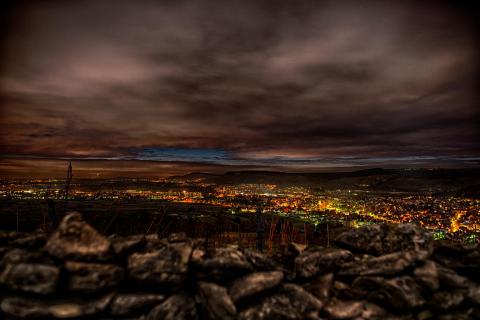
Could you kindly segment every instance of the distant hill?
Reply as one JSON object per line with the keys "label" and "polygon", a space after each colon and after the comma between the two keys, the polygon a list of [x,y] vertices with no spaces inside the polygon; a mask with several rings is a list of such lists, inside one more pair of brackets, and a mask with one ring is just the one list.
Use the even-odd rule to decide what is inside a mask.
{"label": "distant hill", "polygon": [[470,185],[459,189],[454,191],[441,193],[440,195],[451,196],[459,197],[476,199],[480,199],[480,184],[475,184],[477,185]]}
{"label": "distant hill", "polygon": [[222,174],[198,173],[200,172],[169,178],[173,181],[191,181],[202,182],[220,185],[251,184],[269,184],[302,186],[334,190],[339,189],[362,189],[376,191],[433,192],[456,192],[464,189],[468,192],[478,192],[478,185],[480,185],[480,169],[387,169],[376,168],[349,172],[294,173],[266,171],[233,171]]}

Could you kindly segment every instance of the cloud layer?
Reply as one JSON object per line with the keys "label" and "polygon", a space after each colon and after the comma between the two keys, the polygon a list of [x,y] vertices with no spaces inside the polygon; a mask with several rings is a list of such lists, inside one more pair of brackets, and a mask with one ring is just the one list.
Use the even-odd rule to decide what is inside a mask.
{"label": "cloud layer", "polygon": [[39,1],[10,7],[5,22],[7,27],[2,41],[0,82],[2,153],[13,156],[33,156],[54,159],[64,157],[114,159],[170,160],[236,164],[290,165],[297,160],[321,167],[322,161],[341,164],[346,159],[383,159],[380,165],[401,159],[407,164],[419,157],[425,162],[478,156],[478,98],[475,93],[478,55],[474,21],[463,9],[442,2],[328,1],[141,1]]}

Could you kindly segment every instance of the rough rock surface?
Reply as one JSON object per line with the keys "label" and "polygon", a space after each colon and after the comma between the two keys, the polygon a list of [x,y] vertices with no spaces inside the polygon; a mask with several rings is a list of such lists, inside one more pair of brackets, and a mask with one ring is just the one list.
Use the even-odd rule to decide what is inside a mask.
{"label": "rough rock surface", "polygon": [[328,301],[332,293],[334,274],[332,273],[326,273],[328,274],[321,275],[314,278],[310,279],[308,283],[304,285],[304,288],[315,296],[324,303]]}
{"label": "rough rock surface", "polygon": [[326,305],[324,310],[326,315],[333,319],[347,319],[354,318],[358,316],[362,313],[364,303],[361,301],[344,301],[334,298],[329,301],[328,305]]}
{"label": "rough rock surface", "polygon": [[0,306],[6,317],[17,318],[29,318],[62,319],[75,319],[94,316],[99,314],[106,309],[112,298],[113,294],[109,294],[93,300],[83,298],[82,300],[76,299],[64,300],[66,299],[44,300],[30,299],[18,297],[10,297],[3,299],[3,300]]}
{"label": "rough rock surface", "polygon": [[115,254],[119,256],[126,255],[131,253],[142,246],[146,241],[146,239],[144,235],[133,235],[135,236],[121,237],[113,238],[112,241],[112,247]]}
{"label": "rough rock surface", "polygon": [[295,258],[295,271],[297,276],[303,278],[308,278],[320,273],[325,273],[331,271],[344,262],[353,259],[353,255],[348,250],[334,249],[324,249],[320,250],[305,250],[300,255]]}
{"label": "rough rock surface", "polygon": [[249,272],[253,271],[253,266],[242,252],[236,249],[230,248],[221,248],[212,252],[208,252],[204,254],[202,259],[196,261],[198,272],[198,278],[205,278],[220,282],[226,279],[234,278],[245,274]]}
{"label": "rough rock surface", "polygon": [[34,264],[20,263],[18,264],[8,264],[0,275],[0,282],[12,289],[46,295],[55,293],[60,271],[58,267],[40,264]]}
{"label": "rough rock surface", "polygon": [[151,308],[156,305],[165,300],[166,296],[161,294],[149,293],[132,293],[128,294],[119,294],[114,297],[111,303],[110,307],[111,311],[111,315],[115,317],[121,317],[132,316],[142,312],[143,311],[148,311],[149,306]]}
{"label": "rough rock surface", "polygon": [[213,283],[199,282],[198,285],[198,293],[197,298],[199,303],[202,307],[202,311],[201,315],[206,318],[211,319],[236,319],[236,308],[226,288]]}
{"label": "rough rock surface", "polygon": [[194,299],[185,293],[178,293],[171,296],[166,300],[154,308],[149,312],[147,316],[147,320],[177,320],[198,319],[198,316]]}
{"label": "rough rock surface", "polygon": [[142,253],[134,253],[128,257],[128,269],[129,277],[134,280],[145,283],[156,284],[163,287],[167,290],[172,287],[177,287],[181,286],[185,279],[188,270],[188,266],[192,251],[192,247],[190,243],[186,242],[168,244],[152,252]]}
{"label": "rough rock surface", "polygon": [[230,294],[232,299],[236,302],[238,301],[272,288],[280,284],[283,279],[283,272],[279,271],[274,271],[270,272],[262,272],[252,273],[248,275],[238,279],[234,282],[230,290]]}
{"label": "rough rock surface", "polygon": [[411,224],[406,224],[390,225],[384,224],[382,225],[374,225],[368,226],[339,235],[335,241],[336,244],[353,252],[372,254],[377,256],[393,252],[410,250],[431,252],[433,248],[433,242],[431,237],[428,232]]}
{"label": "rough rock surface", "polygon": [[307,248],[291,245],[284,255],[269,256],[249,249],[221,248],[206,250],[202,241],[188,238],[185,234],[175,234],[163,239],[155,235],[105,238],[86,223],[77,212],[66,216],[45,244],[46,235],[36,232],[32,234],[0,231],[0,319],[356,319],[480,319],[479,248],[445,241],[434,242],[427,232],[413,225],[374,225],[347,232],[339,236],[336,243],[340,248]]}
{"label": "rough rock surface", "polygon": [[111,257],[111,244],[109,240],[100,234],[92,227],[84,221],[79,213],[73,213],[68,215],[63,219],[58,228],[52,235],[46,244],[46,248],[50,255],[62,259],[68,259],[85,261],[98,260],[96,261],[106,260]]}
{"label": "rough rock surface", "polygon": [[440,241],[436,243],[432,256],[433,260],[449,268],[454,270],[461,275],[473,278],[478,282],[480,282],[480,273],[478,267],[480,264],[480,252],[474,244],[469,246],[459,243],[455,243],[444,241]]}
{"label": "rough rock surface", "polygon": [[360,276],[365,275],[391,275],[402,272],[407,268],[412,266],[416,261],[422,261],[425,257],[425,255],[420,255],[413,251],[404,251],[384,255],[379,257],[367,257],[358,261],[350,262],[342,265],[342,270],[338,271],[340,275]]}
{"label": "rough rock surface", "polygon": [[68,261],[65,264],[65,268],[69,275],[68,286],[71,291],[79,291],[88,293],[91,292],[96,292],[101,290],[115,287],[124,277],[124,271],[122,267],[112,264],[86,263],[82,262]]}
{"label": "rough rock surface", "polygon": [[263,298],[256,302],[254,302],[252,306],[246,308],[239,313],[239,319],[304,319],[308,316],[313,317],[317,316],[323,305],[319,300],[299,286],[294,284],[287,283],[280,287],[279,291]]}
{"label": "rough rock surface", "polygon": [[269,257],[257,251],[255,251],[251,249],[244,249],[243,253],[247,259],[255,269],[268,271],[281,269],[279,265],[276,261]]}

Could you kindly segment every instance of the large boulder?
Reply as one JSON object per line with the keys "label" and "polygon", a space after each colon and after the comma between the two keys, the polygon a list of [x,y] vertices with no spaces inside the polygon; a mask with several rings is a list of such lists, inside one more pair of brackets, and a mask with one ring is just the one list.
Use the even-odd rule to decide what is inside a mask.
{"label": "large boulder", "polygon": [[434,291],[438,289],[440,285],[438,272],[437,265],[432,260],[427,260],[422,264],[416,267],[413,272],[416,280],[426,288],[430,291]]}
{"label": "large boulder", "polygon": [[321,301],[325,303],[329,300],[331,295],[334,281],[334,273],[328,273],[326,274],[317,276],[311,279],[304,285],[304,289],[311,293]]}
{"label": "large boulder", "polygon": [[20,236],[13,240],[9,242],[9,246],[13,247],[22,248],[33,250],[39,249],[45,245],[47,239],[45,233],[41,231],[37,231],[29,234],[20,234]]}
{"label": "large boulder", "polygon": [[163,302],[157,306],[152,309],[149,313],[146,318],[148,320],[193,320],[198,319],[198,316],[194,300],[185,293],[179,293],[171,296]]}
{"label": "large boulder", "polygon": [[231,298],[228,293],[226,288],[218,285],[214,283],[202,282],[198,282],[198,290],[197,299],[201,307],[202,313],[202,318],[211,319],[220,319],[218,320],[227,319],[236,319],[236,308]]}
{"label": "large boulder", "polygon": [[0,246],[6,246],[13,241],[23,236],[24,234],[19,232],[3,230],[0,230]]}
{"label": "large boulder", "polygon": [[468,290],[467,297],[468,300],[475,305],[479,306],[480,308],[480,286],[479,286],[472,284],[469,288]]}
{"label": "large boulder", "polygon": [[188,238],[185,232],[181,232],[177,233],[173,233],[169,235],[168,234],[167,240],[169,243],[184,242],[188,240]]}
{"label": "large boulder", "polygon": [[46,252],[42,250],[32,251],[24,250],[26,249],[14,248],[16,249],[11,249],[6,252],[0,262],[0,267],[3,267],[9,264],[29,263],[44,264],[52,265],[56,263],[52,258],[48,256]]}
{"label": "large boulder", "polygon": [[353,256],[350,251],[339,249],[330,248],[328,249],[310,250],[306,250],[296,257],[294,261],[294,270],[297,277],[302,278],[309,278],[318,274],[326,273],[336,269],[345,262],[352,260]]}
{"label": "large boulder", "polygon": [[54,318],[69,319],[76,319],[86,317],[92,317],[104,311],[112,299],[112,293],[93,300],[85,299],[69,300],[65,299],[45,300],[40,300],[28,298],[14,297],[10,297],[6,298],[1,302],[0,307],[4,314],[13,318],[43,318],[50,319]]}
{"label": "large boulder", "polygon": [[103,261],[111,258],[111,245],[110,241],[99,233],[82,219],[81,213],[73,212],[64,217],[56,231],[52,235],[46,244],[46,248],[49,254],[60,259],[78,260],[83,261]]}
{"label": "large boulder", "polygon": [[480,250],[477,245],[466,245],[461,243],[442,241],[435,243],[435,248],[432,255],[433,259],[440,264],[455,271],[460,274],[468,277],[475,281],[480,282],[480,264]]}
{"label": "large boulder", "polygon": [[416,308],[425,304],[425,300],[422,294],[421,286],[410,276],[403,276],[392,278],[374,277],[368,276],[366,277],[358,277],[352,284],[352,288],[360,294],[360,296],[378,304],[388,306],[393,309],[397,310],[406,310]]}
{"label": "large boulder", "polygon": [[444,267],[440,265],[436,264],[436,267],[440,284],[444,288],[468,288],[470,284],[470,280],[466,277],[457,274],[454,270]]}
{"label": "large boulder", "polygon": [[347,319],[354,318],[361,315],[363,311],[364,301],[356,301],[348,300],[344,301],[334,298],[332,298],[329,302],[324,308],[324,312],[328,317],[330,319]]}
{"label": "large boulder", "polygon": [[431,253],[433,246],[433,241],[431,235],[424,229],[412,224],[382,224],[380,225],[372,225],[366,226],[350,231],[345,232],[341,234],[335,239],[335,243],[339,246],[357,253],[364,253],[371,254],[376,256],[400,251],[424,251]]}
{"label": "large boulder", "polygon": [[403,252],[396,252],[377,257],[368,256],[360,261],[355,261],[343,264],[339,274],[345,276],[379,275],[393,275],[399,273],[412,266],[418,261],[424,260],[426,256],[414,251],[405,251]]}
{"label": "large boulder", "polygon": [[94,292],[115,287],[119,282],[123,280],[124,275],[124,271],[121,267],[111,264],[88,263],[72,261],[68,261],[64,264],[68,274],[68,288],[73,291],[78,291],[87,293]]}
{"label": "large boulder", "polygon": [[339,280],[335,280],[333,283],[332,288],[332,295],[339,298],[348,300],[352,300],[363,298],[363,296],[358,296],[357,292],[353,290],[349,284],[345,282]]}
{"label": "large boulder", "polygon": [[247,259],[256,270],[268,271],[275,270],[279,269],[280,267],[277,262],[265,254],[251,249],[245,249],[244,248],[243,253]]}
{"label": "large boulder", "polygon": [[206,252],[201,258],[195,260],[198,278],[209,279],[213,281],[220,282],[241,276],[253,270],[252,266],[245,255],[239,250],[232,248],[220,248],[213,251]]}
{"label": "large boulder", "polygon": [[114,253],[118,256],[125,256],[141,248],[145,245],[146,239],[144,235],[135,235],[131,236],[121,237],[116,237],[112,239],[112,246]]}
{"label": "large boulder", "polygon": [[239,313],[239,319],[304,319],[310,316],[318,315],[324,304],[314,296],[299,286],[294,284],[283,284],[276,293],[262,298],[257,301],[252,305],[246,308]]}
{"label": "large boulder", "polygon": [[180,287],[186,277],[189,263],[192,252],[192,245],[188,242],[179,242],[177,243],[169,243],[152,252],[142,253],[135,253],[129,256],[128,261],[128,273],[130,278],[136,281],[144,284],[157,285],[160,290],[168,290]]}
{"label": "large boulder", "polygon": [[433,307],[441,311],[451,309],[456,307],[460,305],[464,300],[466,296],[467,292],[463,290],[457,290],[443,291],[438,291],[434,293],[432,299],[430,303]]}
{"label": "large boulder", "polygon": [[376,255],[380,255],[384,253],[382,241],[385,236],[388,227],[384,225],[370,225],[349,231],[343,232],[334,240],[335,244],[342,248],[345,248],[354,252],[359,253],[366,253]]}
{"label": "large boulder", "polygon": [[[380,306],[379,305],[368,302],[364,302],[362,311],[359,317],[359,320],[362,319],[379,319],[388,319],[393,320],[398,318],[387,313],[385,309]],[[403,319],[408,319],[405,317],[403,317]]]}
{"label": "large boulder", "polygon": [[58,281],[60,272],[59,268],[55,266],[42,264],[22,263],[17,264],[7,264],[0,276],[0,282],[12,290],[17,290],[45,295],[52,294],[56,291]]}
{"label": "large boulder", "polygon": [[259,272],[250,274],[241,278],[235,280],[230,290],[230,294],[234,302],[241,300],[264,291],[273,288],[277,286],[282,282],[283,278],[283,272],[279,271],[274,271],[270,272]]}
{"label": "large boulder", "polygon": [[49,310],[47,305],[43,302],[35,300],[18,297],[7,297],[1,302],[0,307],[2,312],[7,316],[15,318],[24,319],[28,319],[45,318],[51,316],[51,311]]}

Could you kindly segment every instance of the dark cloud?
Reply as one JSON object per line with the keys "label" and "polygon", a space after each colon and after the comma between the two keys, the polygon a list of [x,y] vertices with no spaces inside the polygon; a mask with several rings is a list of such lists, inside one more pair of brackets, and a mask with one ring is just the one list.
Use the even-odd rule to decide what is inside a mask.
{"label": "dark cloud", "polygon": [[[478,54],[475,19],[467,2],[452,2],[316,1],[42,1],[16,2],[6,11],[1,49],[0,83],[2,152],[11,156],[64,157],[96,157],[113,159],[152,159],[166,161],[173,150],[192,150],[192,162],[199,161],[197,153],[203,150],[201,161],[232,165],[292,166],[292,162],[309,162],[309,166],[344,164],[343,157],[358,158],[362,165],[381,159],[383,165],[403,159],[405,166],[416,161],[435,163],[447,158],[464,165],[463,157],[479,157],[477,75]],[[188,160],[188,151],[180,160]]]}

